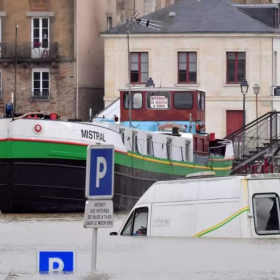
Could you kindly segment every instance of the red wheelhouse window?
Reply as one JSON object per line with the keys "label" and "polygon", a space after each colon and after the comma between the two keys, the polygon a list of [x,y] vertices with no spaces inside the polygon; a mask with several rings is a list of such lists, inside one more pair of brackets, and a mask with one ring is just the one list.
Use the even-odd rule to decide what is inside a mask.
{"label": "red wheelhouse window", "polygon": [[132,53],[131,54],[131,83],[146,83],[148,80],[148,53],[146,52],[134,52]]}
{"label": "red wheelhouse window", "polygon": [[178,82],[181,83],[196,83],[197,81],[197,53],[195,52],[179,52],[178,55]]}
{"label": "red wheelhouse window", "polygon": [[237,84],[241,82],[245,77],[246,63],[246,56],[245,52],[227,52],[227,83],[230,84]]}

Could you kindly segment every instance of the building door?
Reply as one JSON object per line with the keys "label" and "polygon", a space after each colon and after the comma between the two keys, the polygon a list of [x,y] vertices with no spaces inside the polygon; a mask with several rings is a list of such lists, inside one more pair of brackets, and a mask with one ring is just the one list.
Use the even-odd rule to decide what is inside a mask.
{"label": "building door", "polygon": [[227,110],[226,113],[226,135],[231,135],[229,134],[233,133],[239,129],[243,126],[243,110]]}

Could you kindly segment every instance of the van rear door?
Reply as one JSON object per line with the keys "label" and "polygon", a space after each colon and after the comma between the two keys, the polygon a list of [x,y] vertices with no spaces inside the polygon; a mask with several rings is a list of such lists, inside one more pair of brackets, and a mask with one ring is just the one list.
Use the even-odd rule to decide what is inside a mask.
{"label": "van rear door", "polygon": [[252,216],[251,223],[251,232],[253,238],[261,238],[268,237],[273,238],[280,237],[280,215],[279,206],[280,186],[280,182],[279,178],[275,179],[263,178],[265,179],[248,179],[248,186],[249,202],[250,212]]}

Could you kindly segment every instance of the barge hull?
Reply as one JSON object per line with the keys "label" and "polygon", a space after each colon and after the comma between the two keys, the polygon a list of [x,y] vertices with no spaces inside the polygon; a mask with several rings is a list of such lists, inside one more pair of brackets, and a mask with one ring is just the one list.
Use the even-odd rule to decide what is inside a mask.
{"label": "barge hull", "polygon": [[[2,213],[75,213],[84,212],[85,202],[85,182],[86,160],[44,159],[14,159],[12,160],[2,160],[0,163],[1,168],[0,195],[0,209]],[[114,205],[115,209],[130,210],[137,201],[152,184],[159,180],[166,180],[175,179],[174,175],[147,171],[115,164],[115,186]]]}

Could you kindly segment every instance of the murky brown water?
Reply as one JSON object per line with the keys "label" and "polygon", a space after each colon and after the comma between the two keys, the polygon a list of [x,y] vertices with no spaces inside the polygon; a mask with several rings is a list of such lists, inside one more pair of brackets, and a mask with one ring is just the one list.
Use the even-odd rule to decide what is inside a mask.
{"label": "murky brown water", "polygon": [[[99,229],[98,238],[98,256],[97,264],[98,272],[91,276],[90,269],[92,230],[83,228],[83,215],[10,215],[0,217],[0,279],[46,279],[85,279],[89,280],[94,279],[103,280],[112,279],[141,280],[202,279],[247,279],[280,279],[280,240],[255,240],[188,238],[158,238],[109,236],[109,232],[118,230],[127,214],[125,213],[115,215],[115,225],[113,229]],[[53,275],[41,276],[36,271],[36,258],[38,249],[58,250],[65,249],[75,250],[77,255],[77,272],[73,275]],[[6,277],[13,270],[17,276],[13,278]]]}

